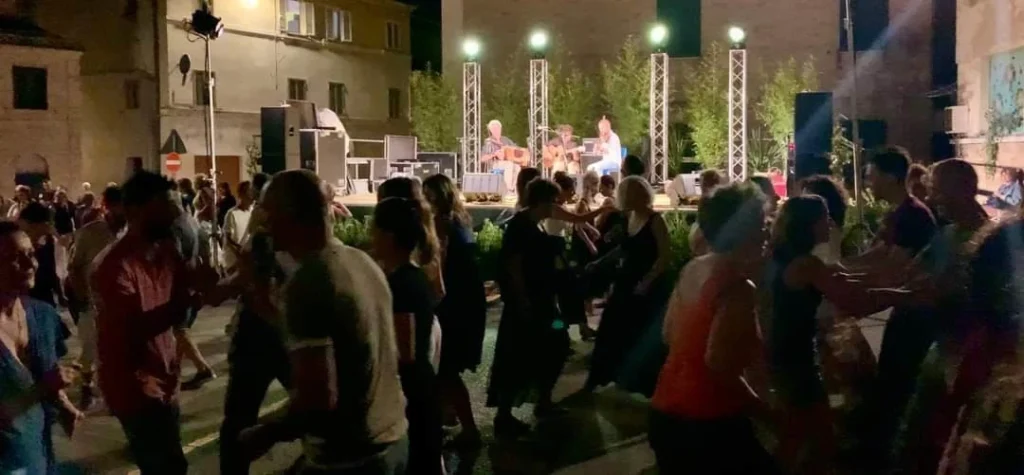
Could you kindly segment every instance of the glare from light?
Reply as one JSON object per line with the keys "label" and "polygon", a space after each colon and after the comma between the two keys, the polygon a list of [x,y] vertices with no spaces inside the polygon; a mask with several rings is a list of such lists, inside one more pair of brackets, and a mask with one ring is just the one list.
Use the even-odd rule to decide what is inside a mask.
{"label": "glare from light", "polygon": [[529,42],[530,46],[532,50],[537,51],[543,51],[547,47],[548,41],[548,37],[547,33],[541,30],[537,30],[530,35]]}
{"label": "glare from light", "polygon": [[482,48],[480,43],[477,39],[473,38],[466,38],[463,43],[463,52],[467,60],[473,60],[477,58],[480,53]]}
{"label": "glare from light", "polygon": [[254,9],[258,6],[259,0],[243,0],[243,4],[246,8],[250,9]]}
{"label": "glare from light", "polygon": [[652,45],[659,46],[664,45],[668,37],[668,28],[661,24],[658,24],[653,26],[649,32],[649,39]]}
{"label": "glare from light", "polygon": [[745,41],[746,35],[745,31],[742,28],[735,26],[729,28],[728,35],[730,39],[733,44],[741,44]]}

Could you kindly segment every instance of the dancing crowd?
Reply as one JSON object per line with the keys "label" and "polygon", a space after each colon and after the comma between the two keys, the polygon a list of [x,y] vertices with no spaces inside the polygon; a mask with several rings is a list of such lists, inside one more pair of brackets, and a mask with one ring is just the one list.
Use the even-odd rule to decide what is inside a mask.
{"label": "dancing crowd", "polygon": [[[536,168],[523,168],[516,179],[517,205],[504,224],[497,279],[503,304],[486,404],[496,409],[495,436],[522,438],[534,429],[512,412],[528,402],[539,420],[564,414],[552,393],[572,350],[570,328],[595,343],[583,392],[599,393],[612,386],[650,399],[649,441],[661,473],[728,474],[904,474],[1019,473],[1024,467],[1024,365],[1018,357],[1022,311],[1016,264],[1024,260],[1024,223],[1018,214],[1021,181],[1011,172],[986,207],[978,203],[978,177],[972,165],[955,159],[920,168],[899,148],[870,153],[866,179],[873,196],[892,205],[866,252],[843,243],[849,203],[843,186],[827,176],[806,177],[784,201],[764,178],[727,184],[713,169],[700,175],[702,195],[688,241],[692,259],[672,276],[674,253],[666,218],[654,208],[654,192],[639,158],[626,156],[618,180],[589,172],[578,178],[560,172],[545,180]],[[182,450],[179,391],[195,389],[216,376],[187,333],[202,307],[233,302],[228,382],[219,440],[221,473],[238,474],[280,442],[300,440],[304,452],[292,470],[307,474],[444,474],[444,445],[473,451],[482,444],[463,373],[480,369],[488,300],[476,258],[473,225],[454,182],[446,176],[389,179],[378,187],[367,254],[336,239],[332,222],[352,216],[334,200],[334,190],[311,171],[291,170],[214,191],[210,180],[174,182],[145,170],[105,189],[97,201],[86,187],[76,205],[61,188],[36,196],[21,186],[0,232],[0,473],[56,473],[51,427],[58,424],[70,437],[98,396],[123,428],[132,458],[143,474],[184,474],[189,467]],[[289,405],[268,419],[258,415],[269,386],[275,380],[289,390]],[[890,312],[877,361],[858,326]],[[57,308],[70,310],[83,350],[70,369],[62,363],[71,329]],[[193,361],[195,376],[181,383],[181,359]],[[80,378],[81,397],[73,402],[66,392]]]}

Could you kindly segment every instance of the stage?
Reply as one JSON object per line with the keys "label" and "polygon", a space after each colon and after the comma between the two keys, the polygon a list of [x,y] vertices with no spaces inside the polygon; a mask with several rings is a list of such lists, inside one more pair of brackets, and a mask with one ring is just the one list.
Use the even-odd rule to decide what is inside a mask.
{"label": "stage", "polygon": [[[485,203],[466,203],[465,207],[472,218],[475,226],[480,226],[486,219],[496,223],[502,215],[511,216],[515,203],[515,197],[510,195],[505,197],[501,202]],[[353,216],[360,219],[370,214],[377,201],[375,194],[369,193],[349,195],[337,198],[338,202],[343,204],[352,212]],[[667,194],[656,194],[654,202],[654,209],[661,212],[679,211],[691,213],[697,211],[695,206],[684,206],[672,207]]]}

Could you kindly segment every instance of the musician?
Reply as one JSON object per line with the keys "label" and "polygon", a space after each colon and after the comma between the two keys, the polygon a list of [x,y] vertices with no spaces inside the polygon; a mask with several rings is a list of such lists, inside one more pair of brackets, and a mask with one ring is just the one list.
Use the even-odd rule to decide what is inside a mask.
{"label": "musician", "polygon": [[491,120],[487,125],[490,135],[485,141],[481,148],[480,157],[481,167],[483,171],[495,169],[500,169],[504,170],[504,180],[506,184],[506,189],[511,191],[516,189],[515,186],[516,177],[521,169],[520,165],[506,160],[504,154],[505,147],[518,147],[511,139],[502,135],[502,125],[500,121],[496,120]]}
{"label": "musician", "polygon": [[560,152],[551,165],[551,172],[557,172],[561,171],[566,172],[571,175],[577,175],[580,171],[580,158],[578,149],[579,147],[574,139],[572,125],[561,125],[557,128],[558,136],[548,141],[546,145],[550,148],[557,148]]}
{"label": "musician", "polygon": [[618,136],[611,128],[611,123],[605,116],[598,122],[599,140],[595,148],[595,153],[602,154],[602,160],[587,167],[587,171],[593,171],[601,173],[607,170],[618,171],[621,165],[622,159],[622,149],[620,140]]}

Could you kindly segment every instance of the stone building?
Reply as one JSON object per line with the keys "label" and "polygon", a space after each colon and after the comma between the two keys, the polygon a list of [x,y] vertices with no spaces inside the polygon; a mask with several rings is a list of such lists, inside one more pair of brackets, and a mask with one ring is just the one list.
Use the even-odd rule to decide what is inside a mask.
{"label": "stone building", "polygon": [[[845,34],[842,26],[843,0],[789,0],[772,2],[761,0],[563,0],[556,4],[538,0],[443,0],[442,22],[445,71],[459,71],[461,39],[474,34],[484,44],[482,62],[484,69],[500,67],[511,53],[524,45],[532,28],[543,27],[566,46],[580,66],[594,73],[601,61],[611,59],[629,35],[643,36],[657,20],[669,26],[671,39],[667,49],[672,58],[673,81],[679,83],[685,70],[713,41],[725,45],[728,26],[741,26],[747,33],[750,91],[755,101],[762,79],[761,71],[772,71],[777,64],[794,57],[798,62],[813,57],[820,75],[821,89],[834,91],[836,113],[849,115],[850,79]],[[953,27],[952,19],[935,15],[937,5],[950,0],[853,0],[858,61],[858,102],[865,144],[892,143],[906,146],[917,158],[926,159],[934,155],[931,144],[934,132],[943,132],[936,118],[941,114],[928,95],[942,85],[933,79],[933,30]]]}
{"label": "stone building", "polygon": [[[988,165],[996,165],[1000,168],[1024,168],[1024,126],[995,126],[989,122],[988,110],[996,110],[1000,116],[1016,116],[1019,121],[1024,111],[1024,0],[958,0],[956,56],[959,74],[956,107],[951,108],[948,125],[955,136],[959,156],[977,165],[985,189],[994,190],[999,184],[998,174],[990,172]],[[986,147],[992,139],[998,143],[996,161],[992,163]],[[994,137],[989,138],[990,129]]]}
{"label": "stone building", "polygon": [[15,7],[15,1],[0,1],[0,171],[3,175],[0,193],[10,198],[16,179],[19,184],[37,185],[48,175],[55,183],[74,184],[80,181],[85,165],[82,160],[80,134],[81,101],[79,71],[80,47],[35,25],[25,11]]}
{"label": "stone building", "polygon": [[[213,76],[218,167],[223,181],[236,182],[247,176],[248,151],[260,140],[260,107],[277,106],[290,99],[308,100],[336,111],[354,138],[380,139],[384,133],[408,133],[408,80],[411,68],[408,6],[391,0],[212,0],[213,14],[224,20],[225,32],[212,43],[212,73],[206,71],[204,42],[187,32],[186,21],[201,2],[194,0],[160,0],[153,2],[134,0],[36,0],[38,23],[83,43],[85,51],[82,61],[83,89],[83,150],[89,179],[98,183],[122,179],[126,170],[138,165],[161,170],[160,147],[176,131],[187,149],[178,176],[189,176],[210,169],[206,143],[206,78]],[[192,66],[187,74],[180,74],[178,65],[185,54]]]}

